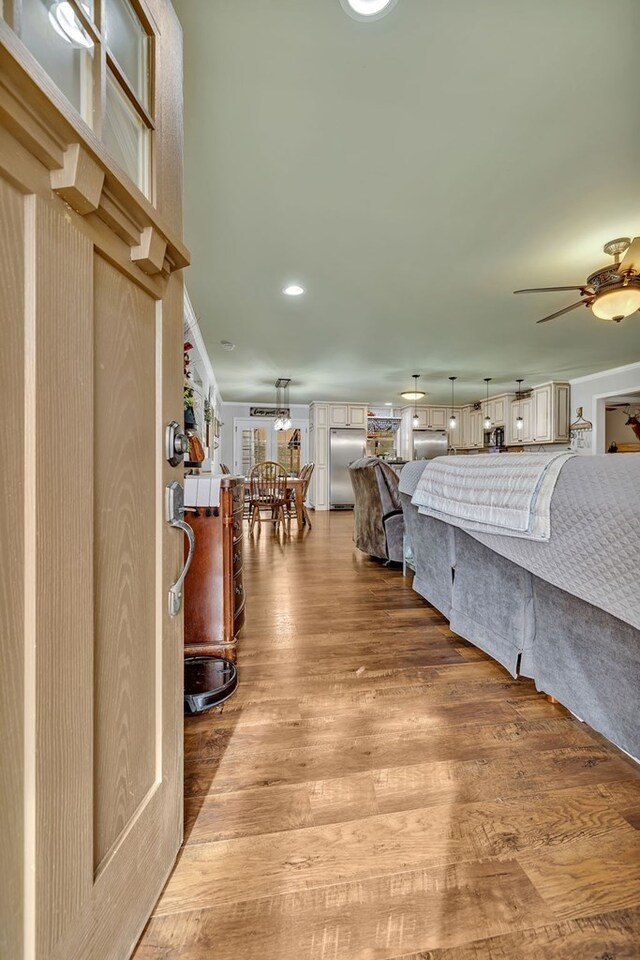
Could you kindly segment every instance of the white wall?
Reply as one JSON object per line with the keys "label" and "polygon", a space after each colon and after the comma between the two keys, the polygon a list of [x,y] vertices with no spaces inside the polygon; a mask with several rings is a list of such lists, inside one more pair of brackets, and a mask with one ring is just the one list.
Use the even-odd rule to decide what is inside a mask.
{"label": "white wall", "polygon": [[[190,353],[191,365],[196,403],[196,416],[199,427],[199,431],[204,444],[205,437],[204,420],[204,396],[210,396],[213,409],[213,416],[221,420],[221,412],[222,400],[212,367],[190,299],[185,288],[184,297],[184,340],[192,343],[194,348]],[[213,439],[213,448],[209,451],[214,471],[218,471],[220,462],[220,449],[214,445],[218,442]]]}
{"label": "white wall", "polygon": [[[222,421],[220,452],[220,462],[227,464],[233,471],[234,453],[233,447],[234,439],[234,423],[236,418],[248,419],[250,415],[250,407],[255,406],[275,406],[275,398],[273,404],[267,404],[263,402],[241,403],[221,402],[220,417]],[[291,418],[295,420],[302,420],[308,432],[309,418],[309,406],[305,404],[290,404]]]}
{"label": "white wall", "polygon": [[604,454],[606,450],[606,432],[605,399],[631,391],[640,390],[640,361],[625,366],[603,371],[588,377],[581,377],[571,381],[571,421],[575,419],[576,408],[583,406],[583,417],[593,423],[593,430],[578,435],[578,445],[582,442],[583,446],[576,446],[576,452],[580,454]]}

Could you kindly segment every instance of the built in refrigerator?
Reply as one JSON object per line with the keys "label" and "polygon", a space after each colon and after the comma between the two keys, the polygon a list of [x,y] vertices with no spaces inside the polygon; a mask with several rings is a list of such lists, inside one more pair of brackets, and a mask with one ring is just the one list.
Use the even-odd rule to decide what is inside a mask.
{"label": "built in refrigerator", "polygon": [[443,456],[447,455],[448,447],[448,441],[446,431],[424,430],[413,430],[414,459],[418,460],[423,459],[431,459],[435,457]]}
{"label": "built in refrigerator", "polygon": [[348,468],[349,464],[355,460],[365,456],[366,440],[366,432],[360,429],[338,428],[331,428],[330,433],[330,444],[329,502],[330,508],[346,509],[354,506],[354,495]]}

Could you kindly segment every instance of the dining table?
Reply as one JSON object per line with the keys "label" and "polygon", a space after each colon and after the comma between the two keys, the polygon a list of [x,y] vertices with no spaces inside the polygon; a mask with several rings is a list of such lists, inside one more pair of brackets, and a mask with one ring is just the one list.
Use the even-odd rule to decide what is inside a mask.
{"label": "dining table", "polygon": [[[303,506],[304,502],[304,480],[298,477],[287,477],[286,485],[288,490],[294,491],[294,502],[296,518],[299,529],[306,525]],[[248,477],[243,478],[247,489],[250,481]]]}

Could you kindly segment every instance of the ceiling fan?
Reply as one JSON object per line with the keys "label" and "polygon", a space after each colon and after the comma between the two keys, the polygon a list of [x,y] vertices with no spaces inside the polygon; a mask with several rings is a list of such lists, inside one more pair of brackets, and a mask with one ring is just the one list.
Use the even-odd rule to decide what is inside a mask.
{"label": "ceiling fan", "polygon": [[524,289],[513,291],[517,294],[535,292],[580,291],[581,299],[567,307],[541,319],[536,323],[544,323],[554,319],[582,305],[590,307],[595,316],[600,319],[619,322],[640,309],[640,236],[632,240],[628,238],[619,238],[606,243],[603,248],[606,254],[614,258],[614,264],[601,268],[590,275],[584,285]]}

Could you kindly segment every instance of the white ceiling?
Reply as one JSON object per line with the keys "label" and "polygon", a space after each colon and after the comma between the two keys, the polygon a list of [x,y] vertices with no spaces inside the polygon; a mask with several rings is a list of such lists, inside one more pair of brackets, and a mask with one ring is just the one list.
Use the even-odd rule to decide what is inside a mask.
{"label": "white ceiling", "polygon": [[[524,376],[526,386],[549,377],[569,378],[640,359],[640,314],[618,325],[599,322],[584,307],[543,326],[534,320],[578,299],[571,294],[511,295],[519,287],[580,283],[607,260],[600,248],[609,238],[640,235],[640,124],[638,117],[640,2],[634,0],[401,0],[387,18],[360,24],[346,15],[338,0],[174,0],[184,28],[186,235],[193,259],[185,278],[225,400],[273,401],[276,377],[292,377],[291,400],[334,399],[396,402],[415,371],[434,402],[450,399],[449,375],[458,375],[457,399],[468,402],[484,395],[483,376],[493,376],[492,393]],[[305,297],[286,298],[280,289],[293,280],[306,287]],[[238,344],[231,354],[220,349],[221,339]]]}

